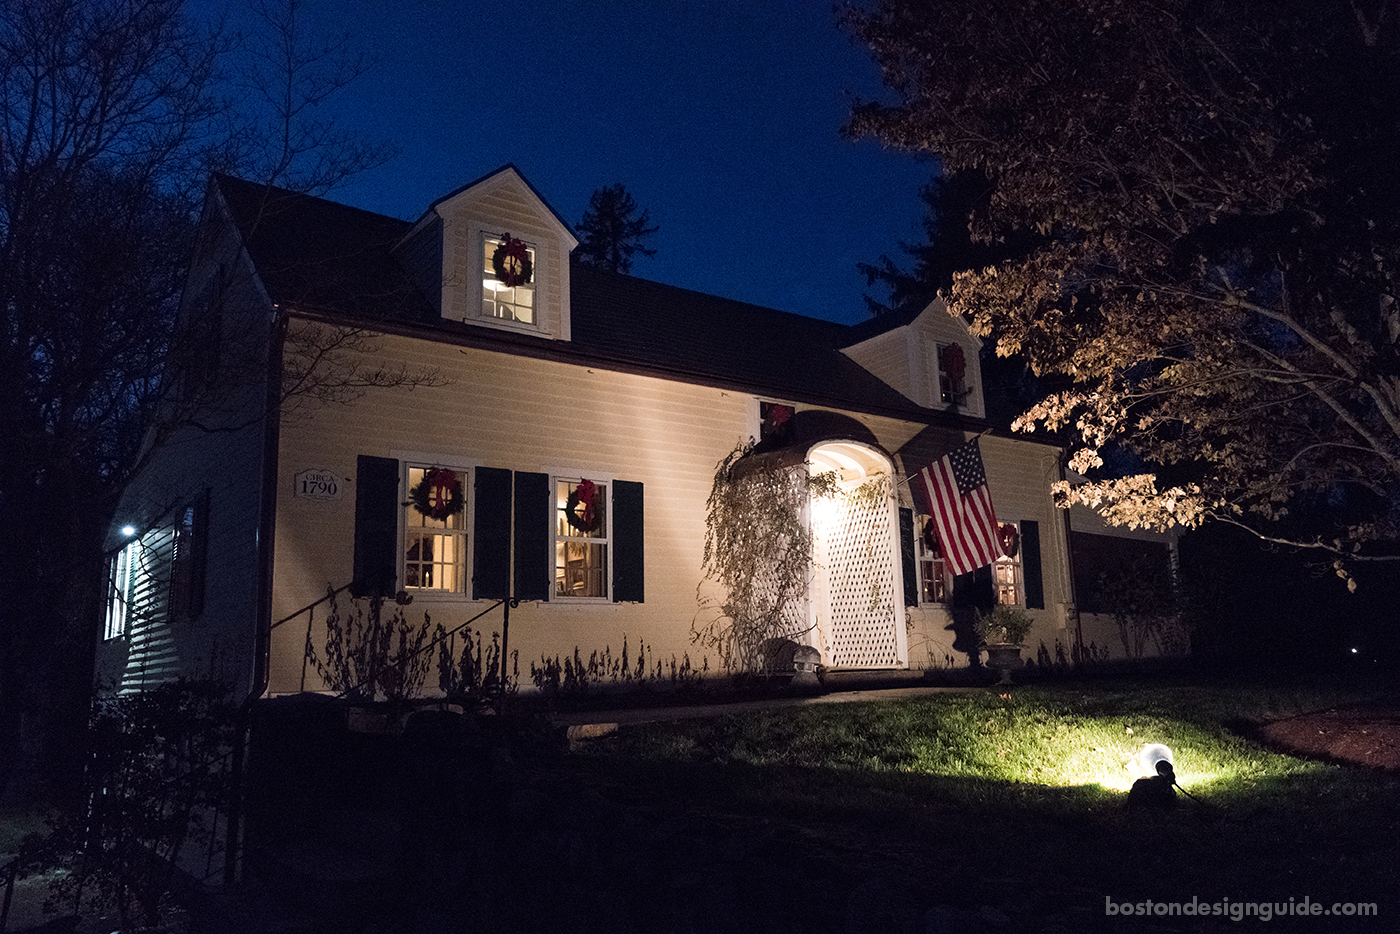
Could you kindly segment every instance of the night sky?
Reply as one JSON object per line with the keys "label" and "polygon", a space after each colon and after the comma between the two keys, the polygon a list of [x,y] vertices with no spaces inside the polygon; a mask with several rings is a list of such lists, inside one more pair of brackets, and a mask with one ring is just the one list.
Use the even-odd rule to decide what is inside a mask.
{"label": "night sky", "polygon": [[935,165],[869,142],[849,143],[838,132],[853,99],[883,96],[877,70],[866,52],[837,28],[831,6],[823,0],[676,0],[444,2],[425,0],[307,0],[303,8],[308,28],[332,33],[349,29],[357,45],[378,57],[374,68],[346,91],[335,106],[366,133],[399,147],[395,159],[333,191],[329,197],[359,207],[412,220],[436,198],[512,162],[566,221],[577,225],[593,189],[622,181],[661,230],[648,241],[658,255],[638,260],[632,272],[646,278],[802,314],[854,323],[867,317],[864,280],[854,266],[920,238],[918,188],[930,177]]}

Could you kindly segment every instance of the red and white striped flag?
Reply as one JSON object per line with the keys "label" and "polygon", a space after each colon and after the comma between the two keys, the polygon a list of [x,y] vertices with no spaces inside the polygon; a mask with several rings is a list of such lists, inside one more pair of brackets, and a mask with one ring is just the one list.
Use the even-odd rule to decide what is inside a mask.
{"label": "red and white striped flag", "polygon": [[923,493],[929,505],[929,513],[935,522],[944,557],[953,574],[965,574],[992,563],[1001,555],[998,525],[988,487],[978,439],[974,438],[938,461],[921,470],[911,485]]}

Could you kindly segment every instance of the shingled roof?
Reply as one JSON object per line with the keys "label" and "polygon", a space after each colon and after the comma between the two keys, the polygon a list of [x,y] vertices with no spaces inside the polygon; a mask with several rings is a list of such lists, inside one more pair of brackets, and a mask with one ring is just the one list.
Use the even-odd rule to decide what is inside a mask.
{"label": "shingled roof", "polygon": [[306,195],[249,183],[222,174],[214,180],[243,236],[249,254],[272,301],[282,306],[363,321],[499,350],[664,375],[803,402],[904,416],[923,421],[964,424],[972,421],[917,405],[840,352],[868,334],[860,329],[574,264],[571,268],[571,340],[565,342],[441,319],[390,252],[412,227],[409,222]]}

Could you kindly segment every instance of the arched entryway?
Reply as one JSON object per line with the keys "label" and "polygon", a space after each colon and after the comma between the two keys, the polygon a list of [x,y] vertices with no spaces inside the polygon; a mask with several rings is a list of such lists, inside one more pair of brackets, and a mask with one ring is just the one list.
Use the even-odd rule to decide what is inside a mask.
{"label": "arched entryway", "polygon": [[841,496],[813,499],[811,519],[816,541],[816,570],[809,603],[812,637],[826,665],[832,668],[906,668],[907,654],[897,504],[894,494],[894,472],[889,457],[873,446],[853,441],[825,441],[810,448],[806,461],[811,474],[834,473]]}

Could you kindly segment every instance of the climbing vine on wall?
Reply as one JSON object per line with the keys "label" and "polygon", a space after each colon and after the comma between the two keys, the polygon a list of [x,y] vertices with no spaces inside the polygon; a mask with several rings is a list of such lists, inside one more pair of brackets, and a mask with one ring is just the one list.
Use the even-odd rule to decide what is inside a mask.
{"label": "climbing vine on wall", "polygon": [[805,598],[814,568],[814,540],[806,509],[813,499],[837,495],[835,474],[810,475],[805,463],[793,464],[753,454],[754,442],[741,443],[718,464],[707,507],[703,560],[705,581],[717,586],[723,595],[711,595],[704,581],[696,595],[701,608],[692,627],[692,640],[717,651],[726,670],[751,671],[759,667],[765,642],[796,636],[805,628],[805,614],[797,612]]}

